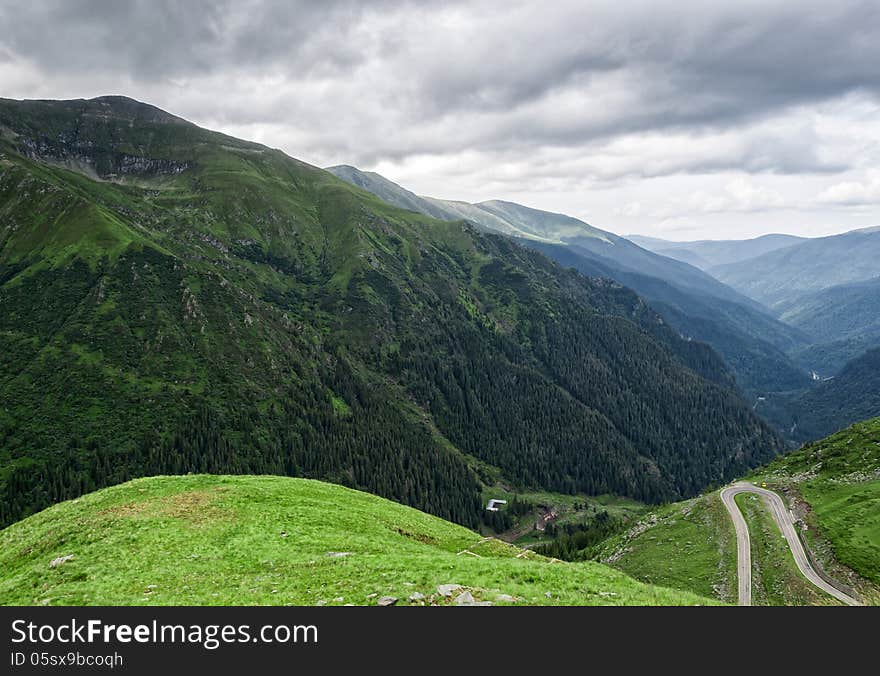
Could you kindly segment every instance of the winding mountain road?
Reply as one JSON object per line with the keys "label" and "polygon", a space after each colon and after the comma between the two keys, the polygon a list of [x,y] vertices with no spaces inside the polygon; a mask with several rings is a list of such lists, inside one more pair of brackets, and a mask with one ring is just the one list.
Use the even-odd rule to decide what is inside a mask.
{"label": "winding mountain road", "polygon": [[800,572],[815,586],[848,605],[861,605],[858,600],[831,585],[817,573],[806,553],[797,533],[793,517],[778,494],[747,482],[739,482],[723,489],[720,494],[721,498],[731,517],[736,531],[737,548],[738,602],[741,606],[751,606],[751,555],[749,530],[744,518],[734,499],[738,493],[751,493],[759,495],[769,507],[774,520],[785,538]]}

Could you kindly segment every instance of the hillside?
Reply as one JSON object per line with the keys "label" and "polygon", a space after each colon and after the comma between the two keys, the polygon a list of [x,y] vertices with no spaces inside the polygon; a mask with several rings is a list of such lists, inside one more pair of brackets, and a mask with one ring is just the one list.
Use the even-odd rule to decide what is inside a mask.
{"label": "hillside", "polygon": [[755,238],[740,240],[704,240],[677,242],[636,235],[626,236],[629,240],[653,252],[688,263],[704,270],[717,266],[735,263],[785,248],[804,241],[807,238],[781,234],[769,234]]}
{"label": "hillside", "polygon": [[[413,201],[414,194],[373,172],[363,172],[350,167],[330,167],[340,178],[362,187],[402,207],[441,217],[466,219],[486,229],[520,237],[523,245],[536,249],[566,267],[571,267],[588,276],[609,278],[635,290],[681,335],[710,345],[722,355],[736,376],[739,386],[750,393],[800,389],[808,384],[808,375],[785,354],[785,350],[805,347],[807,339],[802,333],[774,319],[745,298],[693,267],[647,251],[629,241],[568,216],[546,212],[503,201],[484,202],[475,205],[420,197]],[[441,207],[447,210],[447,215],[436,211]]]}
{"label": "hillside", "polygon": [[875,348],[848,363],[836,376],[791,399],[787,406],[787,413],[791,424],[796,426],[798,438],[805,440],[817,439],[835,432],[855,422],[880,416],[880,348]]}
{"label": "hillside", "polygon": [[817,292],[831,287],[864,281],[880,276],[880,228],[869,228],[833,236],[811,239],[743,261],[709,268],[708,272],[729,286],[769,307],[774,308],[801,295]]}
{"label": "hillside", "polygon": [[781,444],[775,435],[732,390],[732,376],[710,347],[680,338],[633,292],[607,280],[589,280],[506,238],[399,209],[325,172],[266,147],[211,132],[129,99],[106,97],[88,101],[44,102],[0,101],[0,224],[0,475],[0,523],[9,523],[54,502],[138,476],[193,472],[291,475],[326,479],[389,497],[464,525],[476,526],[482,516],[481,489],[498,481],[559,492],[612,493],[655,502],[689,495],[774,457]]}
{"label": "hillside", "polygon": [[449,212],[443,209],[434,207],[430,200],[419,196],[374,172],[363,172],[348,165],[340,165],[326,168],[326,170],[345,181],[370,192],[384,201],[399,207],[438,218],[448,220]]}
{"label": "hillside", "polygon": [[[690,265],[652,253],[626,239],[594,227],[578,219],[562,214],[548,212],[501,200],[492,200],[474,204],[426,197],[421,197],[437,209],[445,210],[447,220],[464,219],[484,229],[523,238],[523,244],[564,244],[575,247],[580,254],[591,256],[602,262],[631,271],[654,276],[687,289],[698,290],[708,295],[759,308],[754,302]],[[332,167],[328,169],[347,182],[362,186],[378,195],[387,195],[387,199],[398,206],[409,208],[416,206],[410,199],[411,192],[372,172],[365,172],[349,167]],[[425,210],[423,213],[445,218],[441,212]]]}
{"label": "hillside", "polygon": [[847,363],[871,348],[880,346],[880,277],[863,282],[834,286],[815,293],[802,295],[790,300],[780,302],[777,307],[780,319],[808,334],[814,343],[808,348],[793,354],[802,365],[824,376],[834,375]]}
{"label": "hillside", "polygon": [[753,473],[755,480],[768,482],[784,491],[807,526],[807,540],[825,569],[856,586],[860,582],[848,571],[853,571],[876,586],[869,591],[876,602],[880,602],[880,417],[851,426],[827,438],[807,444],[797,452],[784,456]]}
{"label": "hillside", "polygon": [[722,357],[735,375],[740,388],[751,395],[763,395],[771,392],[799,390],[809,385],[808,374],[787,356],[786,350],[803,348],[806,337],[803,333],[745,305],[716,297],[692,288],[681,287],[657,277],[645,274],[601,259],[578,247],[547,244],[532,244],[536,248],[566,267],[571,267],[588,276],[611,278],[636,291],[682,336],[711,345]]}
{"label": "hillside", "polygon": [[[781,493],[804,528],[804,538],[815,560],[835,579],[853,587],[868,601],[880,603],[880,418],[861,423],[781,457],[747,476],[748,480]],[[685,589],[730,602],[736,602],[736,550],[733,527],[716,491],[656,510],[625,533],[608,539],[597,552],[597,558],[643,581]],[[751,495],[741,495],[736,498],[748,521],[753,543],[753,587],[757,603],[773,605],[827,604],[832,601],[801,577],[765,507]]]}
{"label": "hillside", "polygon": [[537,239],[549,241],[557,241],[555,235],[551,233],[549,237],[538,234],[528,229],[520,229],[515,223],[485,208],[483,204],[471,204],[466,202],[419,196],[375,172],[367,172],[348,165],[326,167],[326,171],[351,184],[362,188],[391,204],[399,207],[447,221],[466,220],[480,229],[528,239]]}
{"label": "hillside", "polygon": [[[645,585],[600,564],[554,562],[431,516],[371,495],[316,481],[271,477],[198,476],[142,478],[62,503],[0,531],[0,599],[3,604],[34,605],[375,605],[384,597],[394,597],[399,605],[457,605],[468,599],[504,605],[670,605],[708,603],[695,595]],[[440,585],[455,585],[446,597],[437,592]]]}

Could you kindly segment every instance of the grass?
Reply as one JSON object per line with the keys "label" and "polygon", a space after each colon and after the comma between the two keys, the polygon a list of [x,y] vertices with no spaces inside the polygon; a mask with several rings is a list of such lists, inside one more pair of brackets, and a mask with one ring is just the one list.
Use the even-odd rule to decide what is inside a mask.
{"label": "grass", "polygon": [[728,602],[736,603],[736,546],[733,526],[716,492],[701,497],[663,507],[643,518],[630,530],[607,541],[600,551],[600,560],[621,570],[641,581],[682,589]]}
{"label": "grass", "polygon": [[534,528],[542,508],[555,511],[557,515],[552,521],[559,533],[567,526],[589,525],[602,512],[607,512],[609,516],[624,524],[632,523],[649,509],[645,504],[629,498],[608,494],[596,496],[581,494],[574,495],[532,490],[515,492],[497,483],[483,490],[483,503],[493,498],[507,500],[509,505],[514,498],[535,506],[529,512],[515,517],[512,533],[522,533],[512,541],[521,546],[545,543],[554,539]]}
{"label": "grass", "polygon": [[787,543],[762,500],[756,494],[738,494],[735,499],[749,527],[752,550],[752,604],[777,606],[804,605],[842,605],[832,597],[819,590],[803,577],[798,569]]}
{"label": "grass", "polygon": [[[514,596],[521,605],[701,604],[710,602],[696,595],[645,585],[599,563],[568,563],[552,561],[522,550],[413,509],[364,493],[317,481],[276,477],[192,475],[138,479],[57,505],[0,531],[0,602],[9,605],[158,605],[371,604],[384,595],[398,596],[403,604],[416,591],[431,597],[439,584],[456,584],[471,589],[476,598],[496,602],[500,593]],[[70,554],[73,558],[53,568],[49,562]]]}
{"label": "grass", "polygon": [[[764,485],[782,495],[802,524],[807,524],[803,537],[816,561],[832,578],[852,588],[868,603],[880,603],[880,419],[859,423],[828,438],[807,445],[751,473],[746,479],[758,485]],[[736,602],[736,550],[733,527],[716,491],[693,500],[665,506],[642,517],[636,526],[624,534],[612,537],[600,549],[600,559],[643,581],[686,590],[730,602]],[[754,495],[740,494],[736,499],[750,527],[753,564],[753,603],[768,605],[833,605],[837,601],[813,587],[798,571],[789,549],[765,506]]]}
{"label": "grass", "polygon": [[853,587],[868,599],[880,600],[880,480],[880,418],[856,424],[823,440],[808,444],[798,451],[783,457],[752,474],[749,480],[767,483],[769,487],[786,494],[799,516],[808,526],[805,537],[810,548],[828,573]]}
{"label": "grass", "polygon": [[876,584],[880,584],[880,480],[852,485],[842,485],[810,483],[801,487],[802,496],[811,505],[819,530],[831,542],[838,561]]}

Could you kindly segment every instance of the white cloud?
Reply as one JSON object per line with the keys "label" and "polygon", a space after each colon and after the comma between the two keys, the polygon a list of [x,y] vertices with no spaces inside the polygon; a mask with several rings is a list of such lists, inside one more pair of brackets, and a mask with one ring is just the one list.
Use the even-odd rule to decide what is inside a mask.
{"label": "white cloud", "polygon": [[880,5],[850,0],[830,4],[812,0],[747,0],[737,3],[560,0],[549,6],[511,0],[501,12],[496,2],[324,2],[201,0],[185,3],[145,0],[124,3],[34,1],[0,4],[0,93],[18,98],[75,98],[117,93],[144,100],[205,126],[262,142],[316,165],[347,163],[380,172],[421,194],[478,201],[497,197],[574,215],[616,232],[651,231],[672,226],[708,236],[720,230],[859,228],[870,215],[849,206],[856,201],[875,200],[867,171],[880,165]]}
{"label": "white cloud", "polygon": [[843,181],[830,186],[819,194],[817,201],[821,204],[852,206],[862,206],[875,205],[880,206],[880,170],[872,169],[865,172],[864,179],[853,181]]}

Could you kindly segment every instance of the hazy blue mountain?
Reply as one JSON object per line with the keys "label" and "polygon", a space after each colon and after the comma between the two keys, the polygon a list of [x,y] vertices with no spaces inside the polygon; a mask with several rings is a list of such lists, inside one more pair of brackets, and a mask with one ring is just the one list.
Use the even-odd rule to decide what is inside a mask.
{"label": "hazy blue mountain", "polygon": [[817,292],[835,286],[865,281],[880,276],[880,228],[869,228],[833,236],[810,239],[739,262],[711,267],[707,272],[746,295],[778,311],[799,296]]}
{"label": "hazy blue mountain", "polygon": [[717,266],[735,263],[795,245],[806,240],[806,238],[782,234],[769,234],[757,238],[742,240],[704,240],[677,242],[637,235],[631,235],[626,238],[642,247],[668,257],[683,261],[705,270]]}
{"label": "hazy blue mountain", "polygon": [[[633,289],[648,301],[676,331],[687,338],[708,343],[725,358],[743,389],[750,393],[796,389],[808,385],[808,375],[785,355],[785,351],[805,347],[807,340],[803,334],[766,314],[758,304],[742,296],[695,267],[649,251],[626,239],[601,230],[570,216],[534,209],[510,202],[496,200],[473,204],[417,197],[428,202],[434,215],[440,209],[448,210],[450,218],[464,218],[485,228],[520,237],[520,242],[543,253],[561,264],[589,276],[610,278]],[[334,167],[330,170],[343,179],[370,190],[372,186],[391,202],[411,209],[416,204],[413,193],[385,179],[376,180],[373,174]]]}
{"label": "hazy blue mountain", "polygon": [[837,376],[821,383],[814,388],[793,398],[786,407],[787,419],[783,424],[790,424],[791,436],[795,441],[805,441],[826,436],[853,423],[875,417],[880,416],[880,349],[873,349],[847,364]]}
{"label": "hazy blue mountain", "polygon": [[838,371],[848,362],[871,348],[880,346],[880,277],[863,282],[836,286],[780,303],[777,308],[781,319],[809,335],[813,345],[792,355],[805,367],[822,375],[832,375]]}
{"label": "hazy blue mountain", "polygon": [[867,281],[836,286],[814,293],[803,295],[795,299],[781,302],[778,306],[779,316],[784,321],[803,330],[818,342],[829,342],[837,339],[858,337],[867,333],[880,333],[880,276]]}
{"label": "hazy blue mountain", "polygon": [[682,336],[709,344],[721,354],[736,376],[739,386],[751,394],[800,389],[809,385],[809,375],[786,355],[785,351],[802,348],[807,338],[799,331],[747,306],[677,286],[662,279],[612,264],[574,246],[530,243],[530,247],[538,249],[564,266],[571,267],[588,276],[611,278],[636,291]]}

